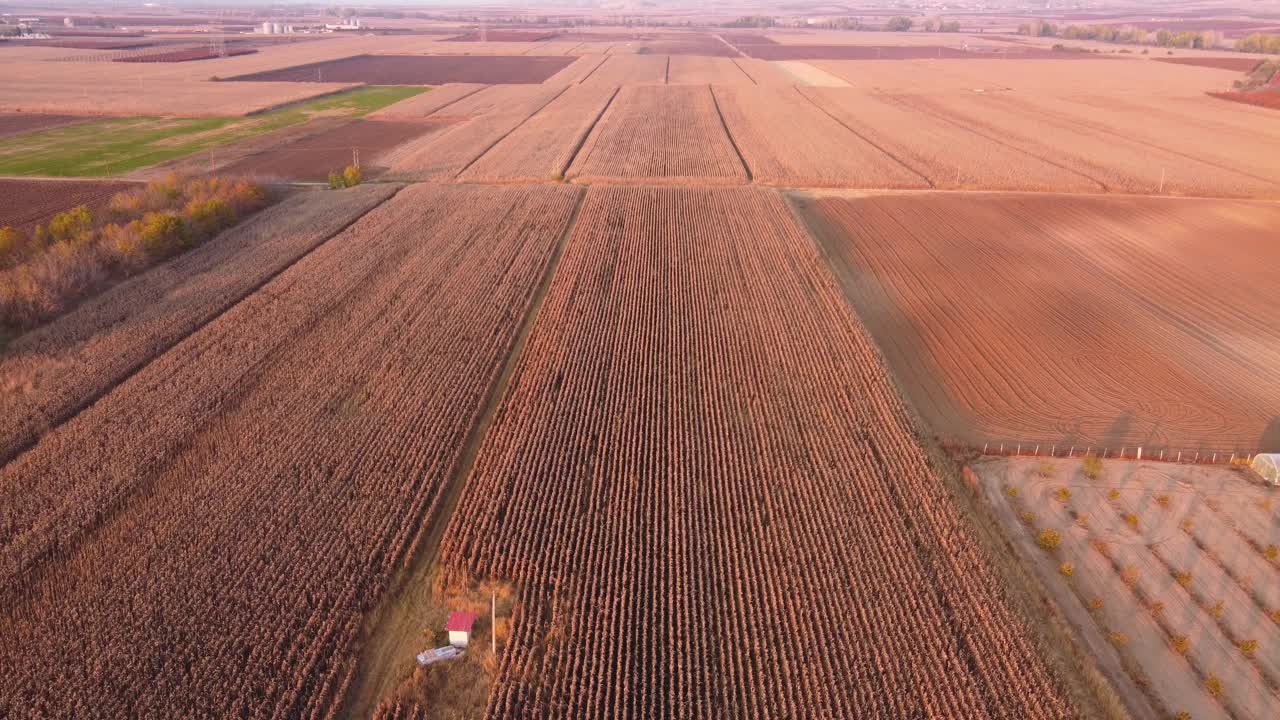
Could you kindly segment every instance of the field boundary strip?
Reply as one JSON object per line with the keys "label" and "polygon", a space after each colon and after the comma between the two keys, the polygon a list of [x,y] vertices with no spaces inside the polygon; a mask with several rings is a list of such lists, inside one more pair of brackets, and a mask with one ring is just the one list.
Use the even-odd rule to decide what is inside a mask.
{"label": "field boundary strip", "polygon": [[[16,445],[8,452],[0,451],[0,469],[4,467],[39,443],[45,435],[58,429],[138,374],[158,358],[237,307],[246,299],[260,291],[269,283],[355,224],[368,213],[384,205],[395,197],[405,186],[396,187],[393,193],[366,211],[346,222],[314,246],[246,288],[244,293],[237,299],[160,346],[99,389],[79,399],[56,417],[52,418],[42,432]],[[149,272],[157,272],[167,267],[169,263],[163,263],[152,268]]]}
{"label": "field boundary strip", "polygon": [[369,717],[387,689],[394,689],[397,678],[377,675],[370,649],[380,647],[374,638],[395,630],[394,624],[387,622],[392,609],[402,604],[406,595],[416,590],[434,595],[429,582],[438,563],[443,536],[463,493],[488,431],[493,423],[522,356],[574,228],[588,191],[584,188],[574,188],[577,196],[564,228],[552,250],[501,368],[488,389],[460,452],[439,493],[439,500],[434,512],[424,519],[409,548],[402,571],[393,581],[378,606],[366,615],[355,672],[339,705],[341,717]]}
{"label": "field boundary strip", "polygon": [[[578,140],[565,163],[558,170],[559,177],[565,177],[584,144],[591,135],[602,118],[614,101],[621,89],[620,85],[615,87],[609,99],[603,106],[590,125]],[[576,220],[577,210],[575,207],[574,217]]]}
{"label": "field boundary strip", "polygon": [[714,86],[708,84],[708,88],[719,120],[722,128],[734,152],[742,166],[746,175],[748,185],[754,184],[754,173],[744,158],[735,138],[728,127],[721,110]]}
{"label": "field boundary strip", "polygon": [[892,160],[910,173],[919,177],[932,189],[936,188],[935,182],[929,177],[916,170],[892,153],[853,128],[844,121],[833,114],[807,94],[800,90],[800,86],[793,86],[794,91],[831,119],[839,124],[854,135]]}

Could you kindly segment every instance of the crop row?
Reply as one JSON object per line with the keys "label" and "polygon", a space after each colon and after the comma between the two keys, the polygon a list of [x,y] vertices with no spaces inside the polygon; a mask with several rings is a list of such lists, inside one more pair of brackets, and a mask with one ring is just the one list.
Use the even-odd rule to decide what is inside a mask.
{"label": "crop row", "polygon": [[0,556],[3,620],[0,624],[0,716],[309,717],[330,714],[351,680],[362,625],[426,525],[577,200],[578,191],[563,187],[509,189],[420,186],[406,189],[155,361],[0,471],[0,505],[7,511]]}
{"label": "crop row", "polygon": [[896,717],[992,715],[1027,718],[1068,717],[1072,708],[1007,601],[982,552],[929,467],[872,343],[847,308],[816,248],[796,225],[780,195],[755,189],[592,188],[442,544],[439,584],[451,588],[495,576],[521,588],[520,608],[490,696],[488,717]]}

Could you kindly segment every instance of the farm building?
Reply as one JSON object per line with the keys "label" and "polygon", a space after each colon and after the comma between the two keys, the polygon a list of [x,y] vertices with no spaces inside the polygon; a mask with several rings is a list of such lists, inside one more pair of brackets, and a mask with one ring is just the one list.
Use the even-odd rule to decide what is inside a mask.
{"label": "farm building", "polygon": [[1280,453],[1257,454],[1251,464],[1252,469],[1267,482],[1273,485],[1280,485]]}
{"label": "farm building", "polygon": [[454,611],[449,616],[446,625],[450,645],[455,647],[464,648],[468,646],[472,627],[477,617],[476,613],[461,611]]}

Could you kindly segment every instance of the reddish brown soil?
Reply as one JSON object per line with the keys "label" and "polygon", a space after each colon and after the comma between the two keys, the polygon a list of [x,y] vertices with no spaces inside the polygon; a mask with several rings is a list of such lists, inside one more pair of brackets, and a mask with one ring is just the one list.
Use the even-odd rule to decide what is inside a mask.
{"label": "reddish brown soil", "polygon": [[678,706],[690,717],[810,717],[845,718],[971,717],[1064,718],[1076,714],[1008,603],[991,566],[913,439],[911,423],[872,345],[831,278],[824,259],[776,193],[753,188],[591,188],[441,546],[438,586],[453,587],[500,577],[519,587],[519,619],[504,644],[485,715],[489,718],[659,716]]}
{"label": "reddish brown soil", "polygon": [[67,115],[56,115],[33,113],[0,113],[0,138],[30,132],[62,126],[86,120],[84,118]]}
{"label": "reddish brown soil", "polygon": [[1240,57],[1236,58],[1230,57],[1188,57],[1184,58],[1155,58],[1159,62],[1183,65],[1206,67],[1236,71],[1243,73],[1249,73],[1262,62],[1256,58]]}
{"label": "reddish brown soil", "polygon": [[403,143],[438,131],[452,123],[446,122],[410,121],[389,121],[360,119],[245,158],[222,169],[221,173],[268,178],[307,181],[324,181],[330,171],[339,170],[353,162],[353,150],[357,150],[365,179],[381,175],[387,168],[378,164],[379,155]]}
{"label": "reddish brown soil", "polygon": [[47,181],[0,179],[0,227],[9,226],[29,230],[37,224],[44,223],[58,213],[83,204],[95,209],[104,206],[114,193],[133,186],[127,183],[91,181]]}
{"label": "reddish brown soil", "polygon": [[345,82],[358,82],[387,85],[435,85],[447,83],[517,84],[539,84],[574,62],[577,58],[564,56],[382,56],[360,55],[352,57],[250,74],[227,79],[241,81]]}
{"label": "reddish brown soil", "polygon": [[1274,228],[1280,227],[1280,205],[1242,201],[1048,196],[937,196],[800,199],[816,236],[830,249],[839,276],[914,405],[937,434],[980,446],[986,442],[1159,448],[1254,452],[1265,442],[1280,403],[1280,305],[1274,301],[1274,267],[1280,259]]}
{"label": "reddish brown soil", "polygon": [[1250,92],[1238,92],[1234,91],[1224,92],[1209,92],[1210,96],[1234,102],[1242,103],[1272,109],[1280,109],[1280,89],[1269,89]]}
{"label": "reddish brown soil", "polygon": [[258,49],[248,48],[228,48],[220,50],[205,47],[158,52],[115,59],[119,62],[143,63],[154,62],[182,62],[213,59],[257,53]]}

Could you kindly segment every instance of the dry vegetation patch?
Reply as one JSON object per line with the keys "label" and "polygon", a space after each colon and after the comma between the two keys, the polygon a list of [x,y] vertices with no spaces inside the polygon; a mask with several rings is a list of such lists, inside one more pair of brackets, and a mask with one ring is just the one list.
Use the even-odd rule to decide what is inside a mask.
{"label": "dry vegetation patch", "polygon": [[[586,718],[620,706],[660,708],[675,696],[694,714],[914,717],[919,697],[953,708],[958,717],[994,708],[1013,717],[1068,717],[1072,710],[1007,603],[988,564],[913,440],[909,423],[870,342],[840,296],[819,253],[774,192],[751,188],[590,188],[585,203],[442,544],[441,569],[449,581],[496,577],[518,584],[522,611],[502,660],[486,714],[498,718],[543,711]],[[880,673],[872,686],[845,683],[855,657],[914,657],[911,674]],[[771,623],[776,607],[828,607],[826,622]],[[763,668],[806,667],[806,673],[745,674],[733,659],[755,656]],[[744,391],[754,398],[751,412],[739,412]],[[946,660],[967,651],[972,664]],[[614,668],[632,667],[622,680]]]}

